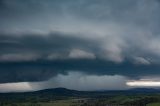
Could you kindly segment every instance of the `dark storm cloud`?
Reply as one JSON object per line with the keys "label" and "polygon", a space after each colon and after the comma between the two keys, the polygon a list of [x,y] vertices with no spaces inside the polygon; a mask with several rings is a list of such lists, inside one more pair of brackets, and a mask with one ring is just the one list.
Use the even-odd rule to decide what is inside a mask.
{"label": "dark storm cloud", "polygon": [[2,74],[0,74],[0,82],[10,82],[29,81],[41,81],[49,79],[56,76],[56,75],[61,74],[67,75],[70,71],[75,72],[82,72],[88,75],[99,75],[97,76],[106,75],[120,75],[125,76],[132,79],[138,79],[144,76],[156,76],[160,75],[159,70],[160,69],[159,65],[147,65],[149,66],[143,65],[134,65],[131,63],[116,64],[114,63],[108,62],[101,60],[74,60],[70,59],[70,60],[49,61],[29,62],[6,63],[1,63],[0,66],[0,70]]}
{"label": "dark storm cloud", "polygon": [[160,16],[158,15],[159,9],[159,2],[156,0],[151,1],[147,0],[125,0],[121,1],[113,0],[100,0],[102,1],[94,0],[66,0],[68,1],[62,0],[30,0],[24,1],[26,0],[1,0],[1,6],[0,13],[1,15],[0,20],[1,24],[0,27],[2,32],[8,32],[9,29],[12,32],[21,31],[19,32],[28,31],[39,31],[46,32],[49,30],[54,30],[59,26],[64,25],[65,28],[67,26],[72,27],[73,24],[77,24],[79,25],[82,21],[86,22],[87,21],[97,23],[105,23],[114,21],[116,23],[121,25],[132,24],[135,26],[144,27],[154,31],[155,34],[158,29],[159,23],[156,22],[158,21]]}
{"label": "dark storm cloud", "polygon": [[0,55],[0,62],[11,61],[11,62],[22,61],[27,61],[46,60],[64,59],[75,58],[96,58],[95,54],[92,52],[99,49],[97,45],[98,45],[98,41],[97,43],[93,40],[84,39],[84,38],[75,37],[70,35],[57,33],[50,33],[52,34],[44,35],[29,34],[21,36],[5,35],[1,35],[0,38],[0,50],[1,48]]}
{"label": "dark storm cloud", "polygon": [[46,54],[57,52],[58,53],[67,52],[71,52],[68,50],[76,48],[83,49],[87,48],[86,49],[90,48],[93,49],[96,47],[96,42],[94,42],[91,40],[84,39],[79,37],[76,37],[65,34],[55,33],[53,33],[46,35],[33,34],[35,33],[32,34],[25,34],[22,36],[5,35],[1,35],[0,38],[0,49],[2,50],[1,53],[9,53],[6,51],[10,50],[11,54],[13,52],[21,52],[19,53],[28,52],[35,52],[41,54],[43,53]]}
{"label": "dark storm cloud", "polygon": [[160,25],[160,14],[159,16],[160,5],[158,0],[122,0],[120,1],[114,0],[46,0],[0,0],[0,82],[36,81],[40,81],[49,79],[56,75],[69,73],[71,71],[79,71],[91,75],[120,75],[132,78],[138,78],[142,76],[159,75],[160,49],[160,33],[159,29]]}

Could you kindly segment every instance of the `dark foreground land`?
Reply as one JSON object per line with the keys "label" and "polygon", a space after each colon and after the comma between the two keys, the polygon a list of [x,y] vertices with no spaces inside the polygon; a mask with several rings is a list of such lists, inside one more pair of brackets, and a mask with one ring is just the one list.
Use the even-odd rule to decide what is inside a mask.
{"label": "dark foreground land", "polygon": [[1,93],[0,96],[0,106],[160,106],[160,90],[152,89],[134,89],[123,91],[92,91],[94,92],[80,91],[70,90],[63,88],[57,88],[55,89],[49,89],[40,91],[24,93]]}

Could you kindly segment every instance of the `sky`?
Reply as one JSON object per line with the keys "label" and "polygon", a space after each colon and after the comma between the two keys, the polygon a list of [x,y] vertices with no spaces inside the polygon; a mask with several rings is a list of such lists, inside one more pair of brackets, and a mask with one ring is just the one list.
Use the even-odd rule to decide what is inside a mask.
{"label": "sky", "polygon": [[160,0],[80,0],[0,0],[0,92],[16,92],[33,91],[50,88],[62,87],[72,89],[85,91],[102,90],[124,90],[134,88],[160,88],[160,38],[160,17],[159,13],[160,7]]}

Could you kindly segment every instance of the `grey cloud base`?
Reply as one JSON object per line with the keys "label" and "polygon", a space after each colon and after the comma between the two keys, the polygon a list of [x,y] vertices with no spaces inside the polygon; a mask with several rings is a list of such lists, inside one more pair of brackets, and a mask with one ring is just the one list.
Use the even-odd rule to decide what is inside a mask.
{"label": "grey cloud base", "polygon": [[105,75],[119,75],[128,77],[130,79],[139,79],[142,77],[148,76],[149,77],[159,76],[160,74],[159,69],[160,69],[159,65],[148,65],[150,66],[142,65],[135,65],[131,63],[116,64],[116,63],[111,62],[107,62],[103,60],[89,60],[85,59],[81,60],[76,60],[72,59],[74,60],[63,60],[49,61],[29,62],[23,62],[11,63],[13,62],[7,63],[0,63],[0,83],[13,82],[36,81],[44,81],[56,76],[59,74],[62,74],[67,75],[70,71],[77,72],[82,72],[89,75],[100,75],[98,76]]}

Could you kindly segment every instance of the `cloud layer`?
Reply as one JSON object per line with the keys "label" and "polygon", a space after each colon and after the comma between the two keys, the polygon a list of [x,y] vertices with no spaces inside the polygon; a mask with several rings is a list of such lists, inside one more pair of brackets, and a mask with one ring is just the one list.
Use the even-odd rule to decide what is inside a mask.
{"label": "cloud layer", "polygon": [[159,76],[160,74],[159,70],[160,56],[160,33],[159,29],[160,25],[160,17],[159,12],[160,8],[160,4],[159,0],[123,0],[119,1],[115,0],[61,0],[40,0],[36,1],[30,0],[0,0],[0,74],[0,82],[3,83],[10,82],[33,81],[42,81],[50,79],[60,74],[65,75],[72,70],[76,72],[78,71],[86,74],[87,75],[92,75],[95,77],[88,77],[88,80],[93,80],[98,75],[107,75],[105,78],[101,77],[100,80],[105,80],[111,76],[122,76],[133,79],[139,79],[146,76]]}
{"label": "cloud layer", "polygon": [[[44,56],[48,55],[48,59],[64,58],[68,58],[64,56],[70,55],[72,57],[73,53],[67,54],[73,50],[77,50],[86,52],[90,53],[89,57],[94,58],[96,57],[119,63],[123,62],[127,59],[134,61],[137,61],[137,57],[145,60],[149,60],[149,63],[159,63],[159,54],[160,50],[159,43],[159,31],[158,27],[160,26],[159,21],[159,14],[160,4],[158,0],[148,1],[150,0],[137,0],[133,1],[129,0],[124,0],[119,2],[108,0],[107,1],[103,0],[98,2],[97,0],[91,1],[93,0],[80,0],[74,1],[70,0],[66,2],[67,1],[53,1],[49,0],[45,1],[34,1],[30,0],[26,2],[18,0],[10,1],[12,0],[1,0],[1,9],[0,13],[2,16],[0,20],[2,24],[0,25],[1,39],[1,48],[4,53],[1,53],[1,60],[6,60],[3,55],[10,55],[12,61],[15,53],[22,55],[27,51],[26,55],[32,55],[31,53],[36,56],[35,54]],[[12,15],[12,19],[10,19],[9,15]],[[141,63],[140,61],[135,63]]]}

